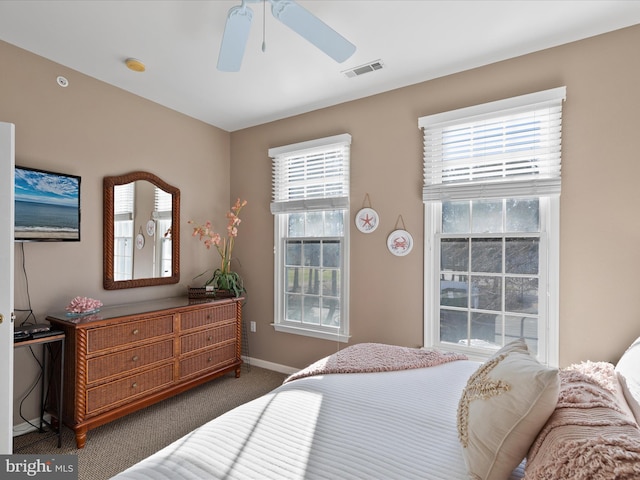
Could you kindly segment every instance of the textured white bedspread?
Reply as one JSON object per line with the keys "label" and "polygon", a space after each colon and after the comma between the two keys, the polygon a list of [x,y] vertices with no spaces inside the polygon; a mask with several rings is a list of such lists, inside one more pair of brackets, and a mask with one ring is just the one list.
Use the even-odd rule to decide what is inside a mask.
{"label": "textured white bedspread", "polygon": [[[274,480],[301,479],[468,480],[456,429],[456,415],[458,400],[469,376],[475,371],[480,363],[462,360],[433,367],[392,372],[340,374],[331,374],[299,379],[286,384],[213,420],[115,477],[119,480],[238,479]],[[511,478],[522,478],[521,468]]]}

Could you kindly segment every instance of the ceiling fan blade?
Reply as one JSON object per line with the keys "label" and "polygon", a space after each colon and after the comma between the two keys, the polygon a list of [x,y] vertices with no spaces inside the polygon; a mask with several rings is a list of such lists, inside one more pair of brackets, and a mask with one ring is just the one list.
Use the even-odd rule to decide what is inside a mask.
{"label": "ceiling fan blade", "polygon": [[220,49],[217,66],[219,71],[235,72],[239,71],[242,61],[250,30],[253,14],[252,9],[244,5],[233,7],[229,10]]}
{"label": "ceiling fan blade", "polygon": [[276,18],[335,60],[340,63],[346,60],[355,52],[356,48],[353,44],[322,21],[306,9],[295,2],[291,0],[271,0],[272,6],[272,12],[275,18]]}

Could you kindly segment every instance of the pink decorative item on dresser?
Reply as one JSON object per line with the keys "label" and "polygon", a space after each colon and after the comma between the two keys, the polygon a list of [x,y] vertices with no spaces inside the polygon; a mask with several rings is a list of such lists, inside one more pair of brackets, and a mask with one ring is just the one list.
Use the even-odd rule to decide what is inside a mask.
{"label": "pink decorative item on dresser", "polygon": [[104,305],[101,301],[87,297],[75,296],[66,308],[66,311],[71,314],[75,314],[90,313],[96,312]]}

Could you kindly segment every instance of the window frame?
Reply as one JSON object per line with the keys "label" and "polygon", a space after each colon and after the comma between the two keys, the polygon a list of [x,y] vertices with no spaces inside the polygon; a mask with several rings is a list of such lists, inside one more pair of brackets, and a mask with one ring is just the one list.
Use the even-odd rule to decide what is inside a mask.
{"label": "window frame", "polygon": [[[276,331],[296,334],[318,338],[343,342],[349,342],[349,320],[348,316],[349,308],[349,275],[348,270],[349,246],[349,210],[342,211],[344,226],[344,235],[340,237],[330,236],[306,237],[291,237],[287,236],[289,214],[282,213],[274,215],[274,229],[275,233],[274,240],[274,287],[274,321],[273,326]],[[305,324],[288,321],[285,317],[286,285],[286,244],[289,239],[296,240],[320,240],[339,241],[342,261],[339,268],[341,279],[339,292],[340,302],[340,325],[337,330],[319,325]]]}
{"label": "window frame", "polygon": [[[134,225],[134,215],[135,193],[134,183],[116,185],[114,187],[114,204],[120,207],[114,213],[114,281],[133,280],[133,261],[135,240]],[[129,235],[120,235],[122,231],[127,231]]]}
{"label": "window frame", "polygon": [[152,220],[156,222],[155,230],[154,276],[159,277],[170,277],[172,270],[172,237],[169,231],[172,225],[172,195],[155,185],[154,196],[154,210],[152,213]]}
{"label": "window frame", "polygon": [[[559,362],[559,218],[560,203],[558,196],[540,196],[540,211],[539,286],[538,360],[546,365],[558,366]],[[494,353],[485,349],[463,346],[440,341],[440,297],[440,245],[442,202],[425,202],[424,214],[425,236],[424,273],[424,346],[430,348],[437,348],[466,354],[473,360],[484,361]],[[469,237],[474,238],[474,234],[470,232]]]}
{"label": "window frame", "polygon": [[[290,201],[280,198],[274,182],[274,197],[270,208],[274,216],[274,321],[272,325],[275,331],[347,343],[350,337],[349,322],[349,263],[350,254],[349,163],[350,135],[343,134],[271,149],[268,155],[273,159],[275,171],[277,160],[282,157],[298,155],[306,151],[317,150],[329,150],[340,144],[345,149],[343,159],[346,192],[339,196],[310,196],[302,198],[298,196]],[[288,240],[340,241],[341,260],[339,268],[340,274],[339,301],[340,307],[339,312],[340,324],[338,328],[292,321],[285,319],[286,296],[286,248]],[[289,218],[291,213],[342,211],[342,235],[304,236],[288,236]]]}

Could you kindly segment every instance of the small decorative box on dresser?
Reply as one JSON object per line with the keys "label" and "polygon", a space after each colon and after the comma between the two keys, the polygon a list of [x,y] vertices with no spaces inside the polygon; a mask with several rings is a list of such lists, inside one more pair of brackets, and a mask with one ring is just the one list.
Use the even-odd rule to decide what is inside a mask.
{"label": "small decorative box on dresser", "polygon": [[63,313],[46,317],[48,322],[66,333],[63,422],[75,431],[77,448],[84,448],[87,431],[232,371],[239,377],[241,362],[241,312],[243,297],[220,300],[193,300],[178,297],[104,308],[97,313],[72,318]]}

